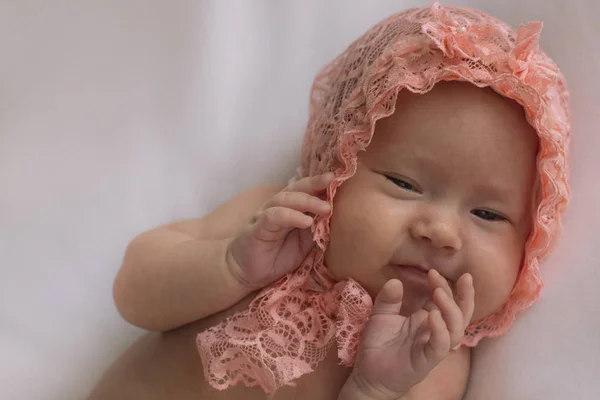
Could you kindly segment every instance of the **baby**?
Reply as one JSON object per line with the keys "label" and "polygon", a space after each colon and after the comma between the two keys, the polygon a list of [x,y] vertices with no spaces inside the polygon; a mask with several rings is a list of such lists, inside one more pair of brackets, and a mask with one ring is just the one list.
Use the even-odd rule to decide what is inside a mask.
{"label": "baby", "polygon": [[113,289],[118,310],[128,322],[157,333],[140,338],[106,373],[89,399],[461,399],[465,393],[470,367],[470,349],[483,339],[507,332],[517,313],[535,302],[542,286],[538,267],[556,234],[569,194],[566,178],[566,154],[569,136],[568,97],[565,81],[554,63],[537,47],[541,23],[522,25],[517,31],[480,11],[436,5],[409,10],[385,19],[357,40],[318,75],[312,91],[310,116],[298,176],[288,184],[266,185],[244,192],[201,219],[176,222],[141,234],[130,243]]}

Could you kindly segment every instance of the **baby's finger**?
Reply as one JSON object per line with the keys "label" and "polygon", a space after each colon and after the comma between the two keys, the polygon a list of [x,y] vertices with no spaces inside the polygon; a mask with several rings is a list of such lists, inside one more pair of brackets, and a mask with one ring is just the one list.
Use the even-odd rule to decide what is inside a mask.
{"label": "baby's finger", "polygon": [[459,279],[457,283],[457,291],[456,302],[458,306],[461,310],[463,314],[463,318],[465,327],[469,324],[473,315],[474,309],[474,298],[475,290],[473,284],[473,277],[469,274],[463,274]]}
{"label": "baby's finger", "polygon": [[430,311],[428,318],[428,325],[430,334],[430,338],[424,349],[425,357],[431,362],[438,363],[447,355],[450,350],[450,334],[439,310]]}
{"label": "baby's finger", "polygon": [[313,218],[298,211],[283,207],[271,207],[261,214],[256,222],[255,235],[258,239],[265,241],[275,241],[283,239],[290,230],[295,228],[304,229],[310,227],[313,222]]}
{"label": "baby's finger", "polygon": [[273,207],[283,207],[288,208],[305,213],[311,213],[317,215],[327,214],[332,209],[329,203],[314,196],[301,192],[282,191],[273,196],[273,197],[266,205],[266,209]]}
{"label": "baby's finger", "polygon": [[335,177],[335,173],[329,172],[324,174],[308,177],[303,178],[293,183],[284,189],[284,191],[291,191],[302,192],[313,195],[316,195],[324,191],[333,180]]}
{"label": "baby's finger", "polygon": [[437,270],[431,269],[428,273],[428,282],[433,291],[438,287],[442,288],[448,296],[453,297],[453,293],[451,288],[446,278],[441,275]]}
{"label": "baby's finger", "polygon": [[403,295],[403,286],[401,281],[396,279],[391,279],[386,282],[381,289],[376,297],[372,310],[372,315],[381,314],[392,314],[396,315],[400,313]]}
{"label": "baby's finger", "polygon": [[446,292],[441,288],[437,288],[433,294],[433,298],[440,311],[450,336],[450,341],[452,346],[457,345],[464,334],[465,325],[462,311],[456,303],[453,298],[448,296]]}
{"label": "baby's finger", "polygon": [[[448,282],[437,270],[432,269],[428,271],[428,283],[433,293],[437,287],[441,288],[450,296],[452,296],[452,291]],[[432,298],[427,301],[423,307],[426,311],[431,311],[438,308],[432,296]]]}

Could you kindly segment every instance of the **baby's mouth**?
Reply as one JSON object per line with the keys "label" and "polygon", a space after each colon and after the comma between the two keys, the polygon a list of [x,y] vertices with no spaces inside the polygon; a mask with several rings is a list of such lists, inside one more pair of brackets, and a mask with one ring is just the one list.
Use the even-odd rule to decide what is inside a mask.
{"label": "baby's mouth", "polygon": [[393,264],[393,270],[398,279],[402,281],[403,284],[409,284],[413,286],[427,290],[429,288],[428,279],[428,269],[420,265],[410,264]]}
{"label": "baby's mouth", "polygon": [[[407,281],[406,283],[410,282],[424,288],[429,289],[429,281],[428,276],[429,270],[434,269],[430,267],[422,264],[412,263],[403,263],[399,264],[392,264],[395,274],[397,274],[399,279],[404,283]],[[442,275],[447,281],[451,288],[453,287],[453,281]]]}

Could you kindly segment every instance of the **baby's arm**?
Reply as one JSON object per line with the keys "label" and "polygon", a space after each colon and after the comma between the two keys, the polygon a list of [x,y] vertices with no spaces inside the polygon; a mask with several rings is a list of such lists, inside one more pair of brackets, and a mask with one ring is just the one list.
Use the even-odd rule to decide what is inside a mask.
{"label": "baby's arm", "polygon": [[133,239],[127,248],[121,268],[114,281],[113,294],[117,309],[128,322],[148,330],[157,331],[166,331],[206,317],[231,306],[251,292],[232,275],[226,249],[232,239],[240,233],[262,204],[285,186],[284,184],[260,186],[241,193],[203,218],[172,223],[146,232]]}

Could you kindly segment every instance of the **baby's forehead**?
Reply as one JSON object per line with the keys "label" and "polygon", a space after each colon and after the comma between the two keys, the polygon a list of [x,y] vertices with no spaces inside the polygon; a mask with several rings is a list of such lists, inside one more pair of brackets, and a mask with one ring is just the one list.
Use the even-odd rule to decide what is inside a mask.
{"label": "baby's forehead", "polygon": [[406,90],[399,92],[393,115],[377,122],[370,151],[402,153],[411,152],[427,153],[428,148],[443,154],[452,149],[472,158],[482,152],[485,156],[504,155],[530,156],[532,152],[537,152],[538,137],[534,128],[527,122],[523,108],[515,101],[502,96],[488,88],[479,88],[471,84],[462,82],[447,82],[436,85],[431,91],[424,94],[414,94]]}
{"label": "baby's forehead", "polygon": [[390,171],[400,168],[407,168],[450,178],[459,176],[482,181],[489,179],[501,180],[515,180],[518,176],[523,178],[522,185],[527,185],[529,180],[524,177],[535,173],[535,164],[538,148],[538,137],[536,131],[527,121],[522,107],[512,100],[501,96],[490,89],[482,89],[466,83],[449,83],[422,95],[406,92],[399,94],[394,114],[377,122],[373,138],[365,153],[359,154],[359,160],[371,166]]}
{"label": "baby's forehead", "polygon": [[436,124],[446,125],[450,123],[481,127],[492,127],[491,124],[498,124],[524,127],[529,126],[525,118],[524,109],[514,100],[504,97],[488,87],[481,88],[466,82],[439,82],[429,92],[422,94],[416,94],[406,90],[401,90],[398,94],[395,110],[390,119],[395,122],[417,122],[426,128]]}

